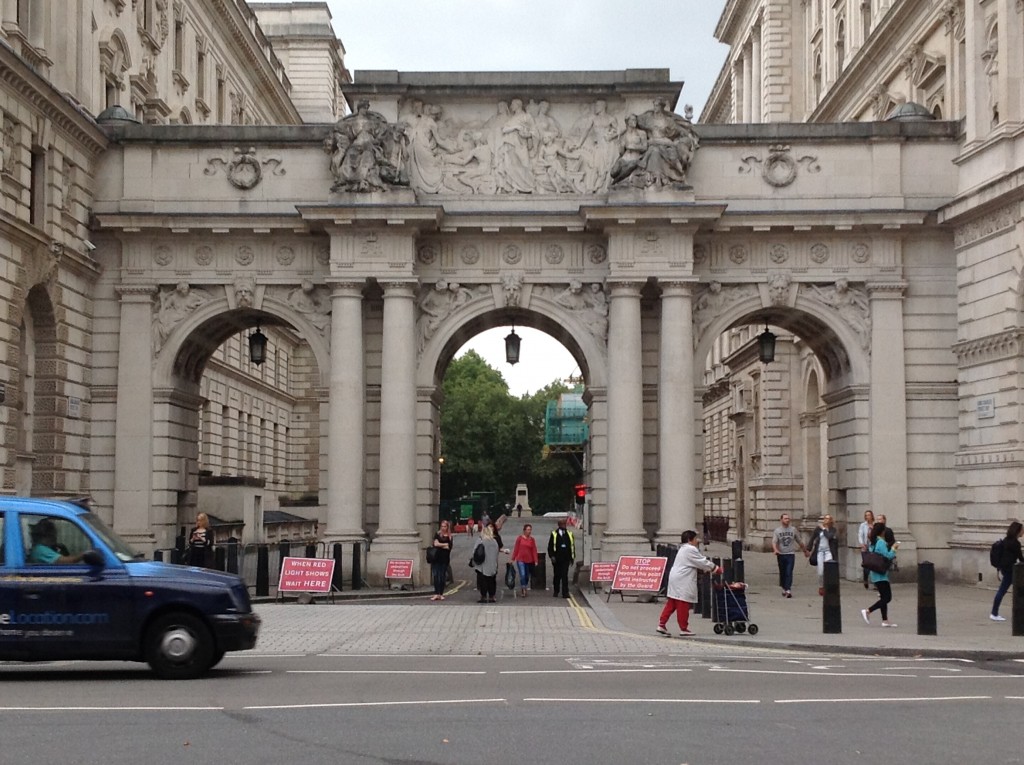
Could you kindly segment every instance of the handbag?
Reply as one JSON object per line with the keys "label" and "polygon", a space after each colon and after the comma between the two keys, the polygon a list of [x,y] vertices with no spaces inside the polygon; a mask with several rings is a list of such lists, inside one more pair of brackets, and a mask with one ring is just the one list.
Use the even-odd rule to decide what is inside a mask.
{"label": "handbag", "polygon": [[515,588],[516,580],[516,572],[514,564],[510,562],[506,563],[505,582],[507,588],[511,590]]}
{"label": "handbag", "polygon": [[439,549],[432,545],[426,549],[426,562],[431,565],[436,562],[437,554],[437,549]]}
{"label": "handbag", "polygon": [[891,563],[890,559],[876,552],[870,550],[862,552],[862,567],[875,573],[884,574],[889,570]]}
{"label": "handbag", "polygon": [[811,566],[817,566],[817,561],[818,553],[816,548],[809,557],[808,561]]}

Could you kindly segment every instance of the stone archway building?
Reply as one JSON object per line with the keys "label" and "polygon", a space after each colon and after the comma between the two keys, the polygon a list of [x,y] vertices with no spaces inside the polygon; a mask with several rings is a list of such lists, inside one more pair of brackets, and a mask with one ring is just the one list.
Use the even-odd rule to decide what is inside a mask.
{"label": "stone archway building", "polygon": [[[480,329],[512,322],[552,332],[574,353],[584,373],[591,411],[590,475],[600,556],[645,550],[650,537],[672,541],[699,520],[702,373],[716,339],[732,327],[766,323],[799,337],[820,366],[828,458],[854,518],[866,507],[886,505],[909,558],[919,550],[934,559],[948,548],[948,519],[914,499],[919,486],[939,487],[950,478],[925,466],[956,439],[954,322],[935,306],[955,306],[950,235],[936,225],[932,211],[953,193],[956,126],[948,123],[767,127],[704,126],[679,179],[663,153],[616,184],[589,186],[592,165],[617,159],[605,146],[609,125],[621,134],[637,114],[644,141],[677,151],[693,126],[676,116],[659,128],[659,99],[674,106],[679,90],[662,71],[501,76],[364,74],[350,99],[373,99],[335,127],[193,129],[131,126],[113,128],[94,207],[96,243],[108,264],[98,282],[111,308],[98,311],[97,333],[115,340],[95,354],[97,383],[118,388],[117,403],[94,421],[95,435],[114,443],[108,500],[117,526],[139,541],[163,542],[194,444],[180,429],[195,427],[197,375],[210,351],[240,327],[281,324],[310,343],[320,378],[326,539],[372,538],[371,575],[386,557],[413,556],[426,539],[436,500],[438,393],[445,366],[463,341]],[[170,328],[158,349],[152,339],[155,294],[168,294],[179,281],[209,297]],[[756,448],[766,463],[784,445],[769,416]],[[481,160],[479,136],[490,129],[502,159]],[[350,148],[369,136],[378,143],[371,164]],[[306,304],[288,302],[307,281]],[[389,165],[388,152],[404,153],[403,164]],[[408,186],[397,168],[411,168]]]}

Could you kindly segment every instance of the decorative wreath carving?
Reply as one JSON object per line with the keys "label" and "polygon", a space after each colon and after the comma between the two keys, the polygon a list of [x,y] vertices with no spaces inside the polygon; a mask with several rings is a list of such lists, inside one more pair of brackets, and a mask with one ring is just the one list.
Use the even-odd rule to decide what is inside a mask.
{"label": "decorative wreath carving", "polygon": [[777,144],[769,147],[768,156],[762,159],[756,155],[746,155],[741,158],[742,163],[738,169],[741,174],[752,173],[756,166],[760,166],[762,177],[766,183],[777,188],[785,187],[793,183],[796,179],[799,167],[803,166],[808,173],[819,173],[821,169],[816,157],[808,155],[794,158],[788,145]]}

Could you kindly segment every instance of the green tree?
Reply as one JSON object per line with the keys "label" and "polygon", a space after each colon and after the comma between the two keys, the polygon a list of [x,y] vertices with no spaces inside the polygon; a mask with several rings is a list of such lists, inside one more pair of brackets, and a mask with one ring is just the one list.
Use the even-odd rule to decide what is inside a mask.
{"label": "green tree", "polygon": [[558,380],[534,394],[517,398],[510,394],[504,378],[473,350],[450,362],[443,384],[444,398],[441,415],[442,453],[445,459],[442,474],[441,497],[447,500],[467,495],[472,491],[494,491],[499,502],[512,502],[516,483],[525,482],[529,485],[531,505],[544,510],[566,509],[571,501],[572,487],[582,471],[570,456],[543,460],[544,417],[547,401],[570,389]]}

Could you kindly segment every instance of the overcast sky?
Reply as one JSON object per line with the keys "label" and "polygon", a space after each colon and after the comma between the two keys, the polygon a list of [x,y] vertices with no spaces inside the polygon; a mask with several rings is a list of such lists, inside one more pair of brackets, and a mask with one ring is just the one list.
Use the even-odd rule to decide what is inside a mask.
{"label": "overcast sky", "polygon": [[[328,0],[336,33],[346,47],[345,63],[358,82],[360,70],[438,71],[619,70],[630,68],[669,68],[672,80],[684,82],[678,110],[691,103],[698,117],[724,62],[727,49],[712,36],[726,0]],[[522,340],[522,362],[512,368],[504,362],[504,339],[509,327],[482,332],[463,348],[473,348],[504,376],[513,394],[531,393],[556,379],[579,373],[577,364],[559,343],[542,333],[526,328],[516,328]]]}

